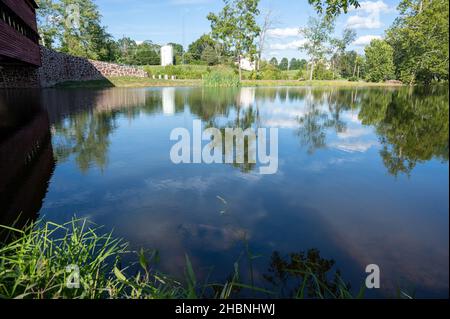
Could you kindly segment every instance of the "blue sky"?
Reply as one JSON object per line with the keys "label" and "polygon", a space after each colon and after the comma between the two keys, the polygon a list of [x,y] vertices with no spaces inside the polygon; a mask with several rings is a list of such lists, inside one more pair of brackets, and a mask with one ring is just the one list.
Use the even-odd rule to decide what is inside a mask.
{"label": "blue sky", "polygon": [[[99,7],[102,15],[102,23],[107,26],[108,31],[116,38],[127,36],[137,41],[151,40],[159,44],[174,42],[187,46],[201,35],[210,31],[210,25],[206,17],[209,12],[218,12],[223,4],[222,0],[95,0]],[[260,7],[262,11],[272,10],[276,22],[268,40],[265,57],[269,58],[274,56],[278,58],[285,57],[306,57],[297,49],[303,40],[296,30],[306,25],[309,16],[314,16],[315,12],[306,0],[261,0]],[[347,14],[339,17],[336,24],[336,35],[340,34],[345,27],[352,27],[357,33],[357,39],[351,48],[361,52],[365,44],[375,37],[382,37],[386,28],[390,26],[397,15],[396,8],[400,0],[373,0],[371,1],[361,1],[361,8],[351,11]]]}

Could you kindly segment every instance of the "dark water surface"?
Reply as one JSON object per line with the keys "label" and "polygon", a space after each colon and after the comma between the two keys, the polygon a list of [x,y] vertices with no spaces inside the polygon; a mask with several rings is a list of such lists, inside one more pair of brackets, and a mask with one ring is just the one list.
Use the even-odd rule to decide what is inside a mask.
{"label": "dark water surface", "polygon": [[[364,88],[353,89],[267,88],[243,88],[239,90],[213,90],[198,88],[168,88],[86,90],[0,91],[0,223],[12,223],[20,212],[27,218],[42,218],[60,223],[68,221],[75,214],[112,229],[136,248],[142,247],[158,249],[161,257],[160,270],[182,277],[185,264],[185,253],[189,255],[200,278],[205,278],[212,268],[211,278],[224,281],[233,271],[235,262],[240,262],[243,280],[250,281],[247,247],[256,257],[253,262],[253,276],[259,287],[271,288],[269,269],[284,266],[282,259],[292,254],[320,262],[325,273],[333,264],[356,289],[365,282],[365,266],[372,264],[380,265],[382,290],[368,296],[391,296],[397,287],[415,291],[417,297],[447,297],[449,277],[449,149],[448,88],[428,90]],[[274,175],[261,175],[252,164],[176,165],[170,161],[170,150],[175,142],[169,140],[171,130],[177,127],[191,128],[193,119],[201,119],[205,127],[279,127],[279,172]]]}

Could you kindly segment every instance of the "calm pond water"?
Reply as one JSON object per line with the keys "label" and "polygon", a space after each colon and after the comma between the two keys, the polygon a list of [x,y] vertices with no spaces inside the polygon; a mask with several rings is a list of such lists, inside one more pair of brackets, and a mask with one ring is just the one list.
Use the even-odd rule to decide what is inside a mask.
{"label": "calm pond water", "polygon": [[[256,257],[252,263],[254,279],[258,286],[273,289],[273,282],[282,287],[284,277],[274,275],[283,267],[296,267],[295,263],[289,263],[289,255],[318,262],[322,272],[339,268],[344,279],[357,289],[364,283],[366,265],[375,264],[380,266],[382,289],[368,294],[375,297],[395,295],[395,288],[409,289],[418,297],[447,297],[449,277],[449,147],[448,88],[425,90],[374,88],[343,89],[279,88],[245,88],[239,89],[167,88],[113,89],[96,90],[26,90],[0,91],[0,223],[12,223],[20,211],[25,218],[42,218],[60,223],[68,221],[74,215],[88,218],[129,241],[134,248],[145,247],[159,250],[161,261],[157,268],[182,278],[185,264],[185,253],[189,255],[199,277],[222,281],[232,274],[235,262],[239,262],[243,280],[250,282],[247,248]],[[169,139],[172,129],[179,127],[191,129],[194,119],[200,119],[205,127],[279,127],[279,171],[273,175],[261,175],[253,164],[172,164],[169,151],[175,143]],[[286,283],[285,292],[294,286]]]}

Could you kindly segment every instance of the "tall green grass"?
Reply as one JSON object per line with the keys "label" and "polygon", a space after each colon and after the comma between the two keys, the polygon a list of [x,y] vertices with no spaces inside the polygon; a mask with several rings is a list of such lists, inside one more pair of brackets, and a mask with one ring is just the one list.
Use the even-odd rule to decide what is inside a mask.
{"label": "tall green grass", "polygon": [[[0,298],[61,299],[75,299],[82,298],[91,299],[114,298],[178,298],[183,297],[183,290],[180,284],[150,269],[151,266],[143,251],[137,256],[141,267],[140,271],[131,277],[125,277],[124,272],[128,269],[120,267],[121,259],[128,254],[135,254],[127,249],[128,244],[121,240],[113,237],[112,233],[101,234],[103,229],[85,221],[75,219],[70,222],[62,225],[51,223],[38,222],[22,230],[1,226],[10,232],[10,242],[0,246]],[[70,288],[67,282],[73,282],[70,277],[73,272],[72,264],[79,268],[79,288]]]}
{"label": "tall green grass", "polygon": [[240,87],[241,83],[240,79],[238,75],[231,72],[225,72],[213,71],[203,76],[203,86],[208,87]]}
{"label": "tall green grass", "polygon": [[[209,298],[227,299],[239,296],[240,292],[245,291],[251,296],[273,298],[282,297],[276,292],[255,286],[252,262],[259,257],[251,254],[247,244],[245,251],[250,267],[251,284],[242,283],[238,261],[234,265],[234,271],[226,282],[199,282],[189,258],[186,254],[185,278],[182,283],[154,269],[160,257],[156,251],[130,251],[128,243],[114,237],[112,233],[104,232],[102,228],[84,220],[74,219],[68,223],[60,225],[54,223],[39,221],[22,230],[4,226],[0,227],[9,233],[8,243],[0,244],[0,298],[55,299],[102,299],[106,298],[119,299],[186,299]],[[329,283],[314,270],[319,265],[309,264],[301,270],[283,269],[286,273],[303,279],[303,284],[292,294],[291,298],[364,298],[364,288],[356,295],[352,294],[348,286],[336,272],[331,292]],[[71,265],[76,265],[79,269],[79,287],[70,287],[72,270]],[[123,266],[124,257],[132,261]]]}
{"label": "tall green grass", "polygon": [[177,65],[175,66],[168,66],[164,67],[160,66],[145,66],[144,69],[150,77],[154,76],[158,77],[160,75],[162,76],[167,75],[170,77],[175,75],[177,79],[181,79],[200,80],[204,74],[208,73],[210,69],[206,66],[188,65]]}

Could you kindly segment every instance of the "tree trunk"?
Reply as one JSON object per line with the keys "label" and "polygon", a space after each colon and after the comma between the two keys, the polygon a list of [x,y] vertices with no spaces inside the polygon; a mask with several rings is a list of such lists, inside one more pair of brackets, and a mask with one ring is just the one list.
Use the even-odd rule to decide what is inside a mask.
{"label": "tree trunk", "polygon": [[242,80],[242,76],[241,61],[241,57],[239,54],[238,62],[239,72],[239,76],[241,82]]}
{"label": "tree trunk", "polygon": [[314,66],[314,62],[313,60],[311,64],[310,77],[310,81],[314,80],[313,79]]}
{"label": "tree trunk", "polygon": [[334,61],[332,58],[332,66],[333,80],[335,79],[335,70]]}

